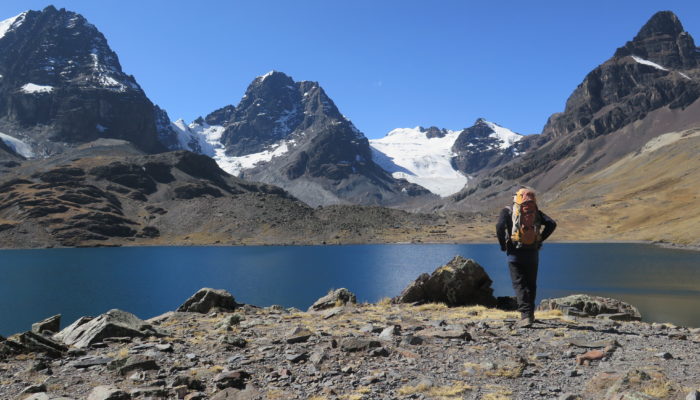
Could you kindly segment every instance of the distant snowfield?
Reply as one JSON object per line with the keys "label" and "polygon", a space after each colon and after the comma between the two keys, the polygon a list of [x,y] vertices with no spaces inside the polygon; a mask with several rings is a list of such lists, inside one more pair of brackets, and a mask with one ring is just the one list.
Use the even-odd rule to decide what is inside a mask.
{"label": "distant snowfield", "polygon": [[34,154],[29,145],[19,139],[0,132],[0,138],[6,145],[12,149],[18,154],[26,158],[33,158]]}
{"label": "distant snowfield", "polygon": [[[443,137],[428,138],[425,132],[421,132],[419,127],[414,128],[401,128],[390,131],[384,138],[369,140],[373,153],[373,160],[396,178],[403,179],[421,186],[442,197],[448,196],[456,193],[463,189],[468,183],[468,177],[453,168],[451,161],[455,154],[451,150],[461,131],[450,131]],[[494,123],[483,120],[493,131],[489,136],[498,139],[500,149],[504,150],[520,140],[523,136]]]}
{"label": "distant snowfield", "polygon": [[397,178],[402,178],[419,185],[443,197],[459,192],[468,183],[468,178],[451,166],[451,159],[454,155],[451,149],[460,132],[461,131],[450,131],[442,138],[427,138],[426,133],[417,128],[401,128],[390,131],[384,138],[369,140],[373,153],[373,161]]}

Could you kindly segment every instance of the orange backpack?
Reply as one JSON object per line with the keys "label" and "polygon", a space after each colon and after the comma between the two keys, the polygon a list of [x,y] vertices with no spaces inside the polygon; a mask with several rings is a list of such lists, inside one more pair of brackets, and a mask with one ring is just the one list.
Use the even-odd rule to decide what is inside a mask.
{"label": "orange backpack", "polygon": [[535,192],[530,189],[522,188],[515,193],[512,214],[512,226],[511,239],[516,248],[536,248],[541,240],[540,235],[540,231],[541,223],[535,197]]}

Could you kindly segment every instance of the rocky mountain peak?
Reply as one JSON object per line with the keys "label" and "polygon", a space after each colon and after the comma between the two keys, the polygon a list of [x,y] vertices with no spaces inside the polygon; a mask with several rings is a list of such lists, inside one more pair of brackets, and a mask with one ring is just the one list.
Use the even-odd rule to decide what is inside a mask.
{"label": "rocky mountain peak", "polygon": [[652,61],[666,68],[677,69],[687,69],[697,67],[700,58],[692,36],[686,32],[677,16],[672,11],[662,11],[654,14],[651,18],[640,30],[633,40],[628,42],[616,51],[615,57],[633,56]]}
{"label": "rocky mountain peak", "polygon": [[660,35],[669,35],[673,37],[676,37],[685,31],[678,17],[671,11],[660,11],[653,15],[646,24],[642,27],[637,35],[634,39],[636,42]]}
{"label": "rocky mountain peak", "polygon": [[49,6],[40,11],[28,11],[0,23],[0,130],[30,144],[37,156],[52,155],[68,147],[102,138],[129,140],[144,151],[155,152],[163,149],[157,138],[155,116],[158,112],[132,76],[124,73],[116,53],[112,50],[103,34],[82,16],[74,12]]}
{"label": "rocky mountain peak", "polygon": [[435,126],[431,126],[427,128],[421,127],[417,128],[421,131],[419,132],[425,133],[427,138],[431,139],[432,138],[443,138],[449,133],[447,129],[442,128],[442,129]]}

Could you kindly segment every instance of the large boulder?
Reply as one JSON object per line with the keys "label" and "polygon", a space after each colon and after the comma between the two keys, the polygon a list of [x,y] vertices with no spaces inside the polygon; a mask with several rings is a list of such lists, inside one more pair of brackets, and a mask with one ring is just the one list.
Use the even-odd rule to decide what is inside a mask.
{"label": "large boulder", "polygon": [[84,348],[107,338],[118,337],[141,337],[154,336],[159,334],[153,328],[144,321],[132,314],[121,310],[113,309],[93,319],[88,319],[84,317],[80,319],[54,336],[54,339],[61,340],[64,344],[73,346],[79,348]]}
{"label": "large boulder", "polygon": [[322,297],[317,300],[309,307],[308,311],[321,311],[327,309],[333,308],[337,306],[345,305],[348,303],[356,304],[356,296],[346,288],[341,288],[329,292],[328,294]]}
{"label": "large boulder", "polygon": [[575,294],[566,297],[549,299],[543,299],[537,309],[541,311],[560,310],[565,314],[586,317],[605,316],[607,315],[619,320],[641,320],[641,315],[638,309],[632,305],[616,299],[582,294]]}
{"label": "large boulder", "polygon": [[417,303],[438,302],[453,306],[477,305],[496,306],[496,300],[493,295],[492,281],[486,272],[476,261],[456,256],[445,265],[438,268],[430,275],[426,273],[422,274],[413,282],[406,287],[399,296],[392,300],[396,303]]}
{"label": "large boulder", "polygon": [[53,333],[59,332],[60,328],[61,314],[58,314],[53,316],[32,324],[31,331],[37,333],[41,333],[47,331]]}
{"label": "large boulder", "polygon": [[225,290],[220,290],[208,288],[202,288],[184,302],[177,310],[179,312],[190,312],[207,313],[213,310],[230,311],[234,311],[238,305],[237,304],[232,294]]}

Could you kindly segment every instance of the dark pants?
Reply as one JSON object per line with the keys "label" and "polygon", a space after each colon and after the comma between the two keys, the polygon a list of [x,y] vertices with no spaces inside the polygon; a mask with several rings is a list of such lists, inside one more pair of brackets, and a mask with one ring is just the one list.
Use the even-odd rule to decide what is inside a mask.
{"label": "dark pants", "polygon": [[516,297],[518,306],[518,310],[523,318],[534,315],[536,292],[536,284],[538,268],[538,264],[536,260],[529,262],[525,262],[509,261],[509,268],[513,287]]}

